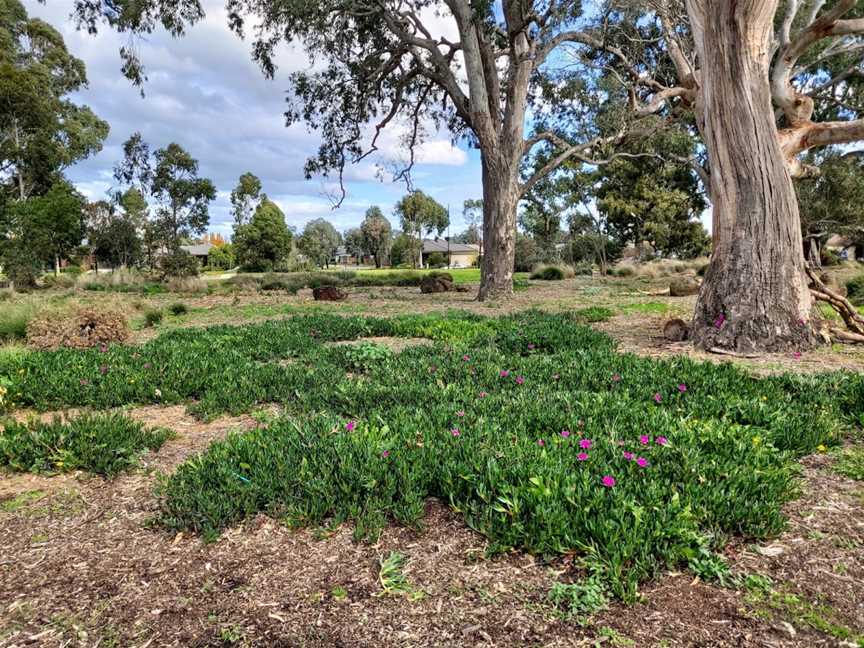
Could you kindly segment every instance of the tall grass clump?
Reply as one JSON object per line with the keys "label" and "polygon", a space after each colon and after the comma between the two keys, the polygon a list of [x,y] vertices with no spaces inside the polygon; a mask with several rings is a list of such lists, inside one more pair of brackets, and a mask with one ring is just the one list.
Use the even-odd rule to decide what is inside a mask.
{"label": "tall grass clump", "polygon": [[558,281],[575,277],[575,272],[572,267],[562,264],[556,264],[554,265],[546,265],[538,266],[529,277],[533,280]]}
{"label": "tall grass clump", "polygon": [[66,422],[56,418],[48,423],[35,420],[23,423],[9,419],[0,421],[0,466],[15,471],[45,473],[71,472],[81,470],[109,478],[134,467],[142,453],[148,450],[158,450],[173,434],[166,430],[150,430],[127,416],[116,414],[83,415]]}
{"label": "tall grass clump", "polygon": [[36,312],[36,307],[31,301],[25,301],[11,302],[11,300],[5,300],[0,307],[0,341],[9,341],[22,340],[26,338],[28,324],[34,316]]}
{"label": "tall grass clump", "polygon": [[854,305],[859,306],[864,305],[864,274],[859,274],[846,282],[847,295],[849,299]]}

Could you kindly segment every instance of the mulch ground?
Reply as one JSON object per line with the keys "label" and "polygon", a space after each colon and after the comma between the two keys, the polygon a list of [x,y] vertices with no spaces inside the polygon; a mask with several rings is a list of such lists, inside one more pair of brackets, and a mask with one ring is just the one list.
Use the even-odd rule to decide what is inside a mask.
{"label": "mulch ground", "polygon": [[[566,560],[546,564],[521,552],[486,560],[484,541],[442,504],[430,500],[421,530],[390,526],[376,544],[353,542],[351,528],[293,530],[263,515],[231,530],[211,545],[183,534],[171,535],[148,523],[156,507],[152,489],[159,476],[230,431],[257,425],[251,418],[225,418],[205,425],[186,415],[182,407],[135,409],[134,416],[150,424],[171,426],[180,435],[157,453],[146,456],[141,470],[109,482],[77,474],[54,477],[0,476],[0,645],[5,646],[409,646],[841,646],[841,640],[815,630],[798,617],[747,603],[745,593],[695,581],[690,574],[667,574],[644,586],[642,602],[629,606],[616,603],[586,625],[560,619],[547,604],[550,584],[569,575]],[[788,591],[831,609],[831,621],[864,634],[864,486],[832,474],[828,456],[804,460],[802,498],[789,506],[789,530],[763,548],[733,541],[728,555],[736,568],[769,576]],[[393,550],[406,555],[412,595],[384,596],[378,578],[378,562]]]}

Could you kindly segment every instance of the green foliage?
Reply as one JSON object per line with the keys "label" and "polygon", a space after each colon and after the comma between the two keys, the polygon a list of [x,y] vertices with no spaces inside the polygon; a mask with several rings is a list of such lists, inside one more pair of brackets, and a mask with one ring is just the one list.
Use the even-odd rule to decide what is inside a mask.
{"label": "green foliage", "polygon": [[20,423],[10,419],[0,421],[0,466],[23,472],[69,472],[81,470],[110,478],[137,465],[138,455],[147,450],[158,450],[173,434],[166,430],[148,430],[141,424],[124,415],[107,414],[103,415],[84,415],[66,422],[56,419],[49,424],[34,420],[27,423]]}
{"label": "green foliage", "polygon": [[403,231],[409,236],[408,258],[402,261],[417,264],[419,261],[420,249],[422,236],[434,233],[440,236],[448,226],[450,221],[447,209],[422,191],[416,190],[399,200],[394,211],[400,219]]}
{"label": "green foliage", "polygon": [[34,305],[28,301],[16,301],[18,302],[3,305],[0,309],[0,341],[8,341],[25,339],[26,335],[27,325],[34,315],[36,310]]}
{"label": "green foliage", "polygon": [[[854,240],[861,239],[861,229],[864,225],[864,215],[860,205],[864,204],[864,185],[860,182],[864,168],[864,156],[854,153],[850,154],[839,148],[831,148],[811,151],[805,156],[804,163],[817,166],[821,173],[796,181],[796,188],[799,202],[802,230],[805,236],[814,236],[824,242],[827,238],[826,233],[850,236]],[[839,264],[839,254],[822,247],[823,265]]]}
{"label": "green foliage", "polygon": [[131,189],[120,198],[121,203],[128,205],[126,211],[119,212],[114,204],[103,201],[89,204],[86,208],[86,224],[88,244],[91,252],[99,264],[113,268],[136,266],[142,259],[143,251],[142,242],[138,232],[144,221],[146,209],[146,202],[142,207],[139,201],[143,201],[143,197],[137,190]]}
{"label": "green foliage", "polygon": [[146,326],[151,327],[157,326],[162,323],[164,314],[161,309],[149,309],[144,312]]}
{"label": "green foliage", "polygon": [[169,306],[169,311],[175,316],[181,316],[187,314],[189,310],[188,306],[182,302],[177,302]]}
{"label": "green foliage", "polygon": [[410,593],[413,589],[408,580],[404,571],[407,564],[407,558],[402,554],[398,552],[390,552],[387,556],[382,558],[379,563],[379,580],[382,595],[401,595]]}
{"label": "green foliage", "polygon": [[376,267],[381,269],[389,256],[392,243],[392,226],[378,206],[368,208],[360,228],[363,239],[364,248],[367,253],[374,257]]}
{"label": "green foliage", "polygon": [[565,620],[576,620],[581,625],[587,623],[589,617],[605,608],[608,602],[607,585],[600,576],[592,575],[584,580],[569,584],[559,583],[554,583],[549,591],[548,599],[558,614]]}
{"label": "green foliage", "polygon": [[376,368],[386,364],[393,357],[393,352],[389,349],[380,345],[369,343],[365,343],[355,346],[350,346],[346,348],[345,355],[347,366],[353,370],[361,372],[369,372]]}
{"label": "green foliage", "polygon": [[262,191],[263,188],[260,179],[252,173],[247,172],[240,176],[237,187],[232,192],[230,198],[235,224],[235,229],[248,223],[255,212],[266,198]]}
{"label": "green foliage", "polygon": [[440,252],[433,252],[426,257],[426,263],[429,268],[433,268],[437,269],[447,267],[447,258],[445,254]]}
{"label": "green foliage", "polygon": [[856,306],[864,305],[864,274],[860,274],[847,281],[846,285],[848,298]]}
{"label": "green foliage", "polygon": [[276,204],[265,199],[257,208],[249,223],[235,227],[234,240],[234,251],[238,262],[245,272],[269,272],[285,264],[291,250],[293,236],[286,224],[284,215]]}
{"label": "green foliage", "polygon": [[837,473],[854,480],[864,481],[864,447],[859,447],[846,448],[839,453],[834,468]]}
{"label": "green foliage", "polygon": [[208,254],[208,259],[207,264],[209,269],[228,270],[234,268],[237,264],[237,258],[235,252],[234,244],[226,244],[219,246],[213,247]]}

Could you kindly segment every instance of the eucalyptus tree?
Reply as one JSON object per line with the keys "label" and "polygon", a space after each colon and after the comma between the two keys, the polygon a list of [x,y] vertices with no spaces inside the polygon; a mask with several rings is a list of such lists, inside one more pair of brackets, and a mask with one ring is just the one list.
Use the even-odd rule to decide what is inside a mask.
{"label": "eucalyptus tree", "polygon": [[[714,253],[696,307],[692,331],[697,344],[705,348],[741,351],[776,351],[813,346],[817,340],[811,318],[812,301],[804,259],[799,212],[793,180],[819,172],[801,158],[812,149],[864,140],[864,80],[861,73],[864,49],[864,4],[850,0],[615,0],[602,28],[613,25],[604,39],[602,63],[615,69],[621,84],[629,92],[631,113],[686,120],[690,118],[707,151],[708,169],[700,168],[710,192],[714,225]],[[652,42],[663,42],[664,56],[634,56],[635,33],[651,28]]]}
{"label": "eucalyptus tree", "polygon": [[232,207],[231,212],[235,222],[235,228],[248,223],[255,213],[259,206],[267,200],[267,196],[262,191],[262,184],[259,178],[252,173],[248,172],[241,175],[237,185],[230,195],[230,200]]}
{"label": "eucalyptus tree", "polygon": [[[589,130],[582,139],[569,140],[551,130],[527,135],[529,101],[539,86],[548,80],[560,47],[568,42],[601,48],[602,42],[578,27],[583,23],[582,0],[324,0],[320,2],[285,2],[274,0],[225,0],[230,27],[242,36],[248,23],[255,23],[254,56],[267,76],[274,76],[277,47],[286,42],[301,46],[310,59],[310,69],[292,74],[287,123],[303,121],[320,133],[322,142],[316,156],[305,163],[307,176],[336,173],[340,178],[347,164],[362,161],[378,150],[380,135],[387,127],[407,129],[408,163],[394,175],[407,179],[425,134],[432,127],[444,127],[480,150],[482,163],[484,251],[479,299],[511,294],[517,206],[531,186],[568,159],[591,159],[597,148],[623,136],[614,130],[604,136]],[[166,3],[159,0],[77,0],[76,11],[80,24],[95,32],[102,23],[122,32],[149,32],[160,24],[177,36],[204,14],[199,0]],[[523,159],[538,145],[554,149],[548,163],[529,178],[520,177]],[[125,73],[138,83],[144,82],[144,69],[133,48],[123,49]]]}
{"label": "eucalyptus tree", "polygon": [[96,116],[90,108],[74,103],[70,97],[88,84],[84,62],[69,53],[61,33],[42,20],[30,18],[19,0],[0,0],[0,181],[9,199],[24,200],[33,195],[44,195],[57,183],[64,169],[100,150],[109,130],[108,124]]}
{"label": "eucalyptus tree", "polygon": [[367,211],[360,227],[363,238],[365,251],[373,257],[377,268],[381,268],[389,255],[392,242],[392,227],[389,221],[378,206],[372,206]]}

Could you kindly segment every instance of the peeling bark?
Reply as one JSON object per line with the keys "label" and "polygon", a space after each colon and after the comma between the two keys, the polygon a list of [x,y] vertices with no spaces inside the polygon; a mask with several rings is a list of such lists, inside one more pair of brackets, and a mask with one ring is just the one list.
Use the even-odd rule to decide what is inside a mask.
{"label": "peeling bark", "polygon": [[705,349],[724,349],[739,353],[809,348],[817,342],[808,323],[812,302],[805,275],[803,247],[796,193],[780,144],[772,107],[769,83],[770,38],[778,0],[688,0],[688,6],[694,25],[706,26],[696,39],[701,64],[699,110],[705,117],[702,133],[712,165],[711,188],[715,225],[715,250],[696,307],[692,329],[695,343]]}

